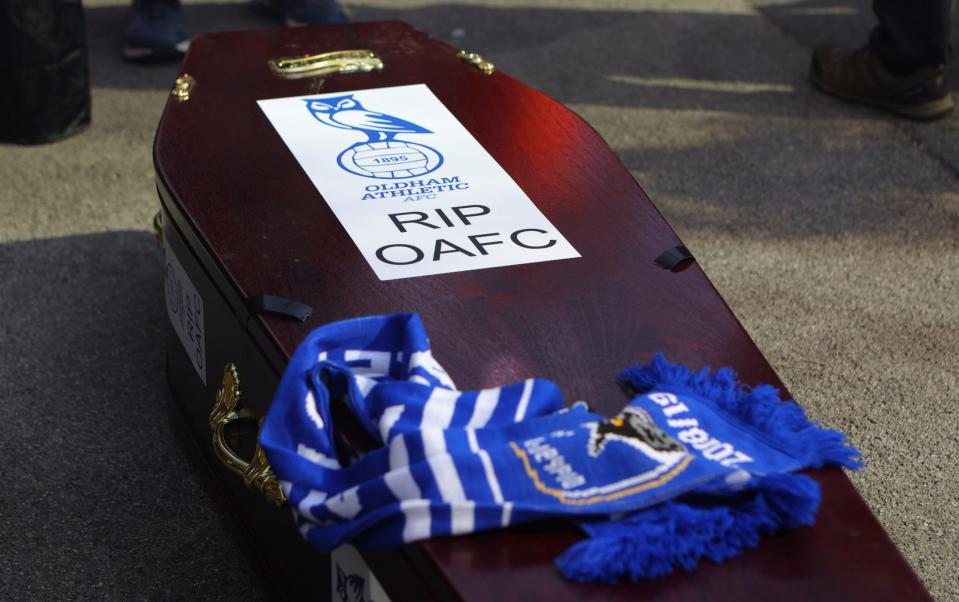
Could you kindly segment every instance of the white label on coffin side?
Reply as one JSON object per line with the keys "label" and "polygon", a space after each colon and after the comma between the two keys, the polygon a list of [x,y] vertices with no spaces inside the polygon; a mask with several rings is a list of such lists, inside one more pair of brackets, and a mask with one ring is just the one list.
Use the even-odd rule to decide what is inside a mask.
{"label": "white label on coffin side", "polygon": [[386,280],[579,257],[577,252],[515,182],[424,84],[257,101],[260,107],[379,278]]}
{"label": "white label on coffin side", "polygon": [[370,569],[356,548],[349,544],[345,544],[332,551],[330,555],[331,573],[331,596],[329,600],[351,602],[390,602],[390,598],[386,594],[375,575]]}
{"label": "white label on coffin side", "polygon": [[205,385],[207,381],[206,376],[204,310],[203,301],[169,244],[165,244],[165,265],[164,272],[165,300],[168,316],[196,371]]}

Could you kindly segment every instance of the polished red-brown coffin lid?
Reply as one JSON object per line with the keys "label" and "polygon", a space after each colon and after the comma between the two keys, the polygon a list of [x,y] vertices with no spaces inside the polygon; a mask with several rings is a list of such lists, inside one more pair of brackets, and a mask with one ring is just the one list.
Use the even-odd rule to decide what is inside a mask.
{"label": "polished red-brown coffin lid", "polygon": [[[455,57],[456,50],[402,23],[388,22],[306,29],[209,34],[195,38],[183,69],[196,79],[189,101],[169,100],[156,136],[155,161],[168,208],[202,257],[209,257],[235,300],[266,292],[300,301],[316,309],[306,324],[283,318],[254,318],[268,354],[283,361],[310,329],[327,322],[359,315],[419,311],[430,334],[434,352],[462,389],[494,386],[535,375],[559,382],[569,401],[583,399],[604,413],[616,413],[626,401],[613,382],[618,371],[659,351],[692,367],[731,365],[747,383],[782,383],[697,265],[670,272],[652,263],[660,253],[682,243],[637,183],[591,126],[565,107],[499,71],[488,77]],[[522,188],[582,258],[380,282],[254,101],[260,99],[371,88],[424,82]],[[764,540],[758,549],[719,565],[704,561],[696,571],[644,584],[582,585],[563,581],[552,560],[579,536],[572,529],[520,529],[433,540],[420,544],[424,556],[461,596],[472,599],[577,600],[697,600],[736,599],[785,600],[916,599],[928,595],[844,474],[836,469],[810,473],[823,484],[823,501],[815,527],[792,530]],[[267,59],[356,48],[370,48],[384,60],[382,72],[290,80],[271,74]]]}

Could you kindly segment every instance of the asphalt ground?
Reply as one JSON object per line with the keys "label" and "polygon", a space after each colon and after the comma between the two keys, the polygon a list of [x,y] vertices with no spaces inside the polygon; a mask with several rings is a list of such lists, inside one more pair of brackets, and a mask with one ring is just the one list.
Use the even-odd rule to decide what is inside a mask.
{"label": "asphalt ground", "polygon": [[[502,70],[562,101],[597,128],[674,226],[796,398],[815,419],[846,432],[862,450],[868,467],[850,477],[935,598],[959,601],[959,581],[954,572],[959,549],[959,431],[957,354],[959,341],[959,114],[933,124],[917,124],[828,99],[812,90],[806,78],[811,47],[831,40],[858,47],[873,24],[868,2],[706,0],[482,1],[379,0],[344,3],[352,20],[401,19],[459,47],[479,51]],[[0,599],[255,599],[263,595],[255,570],[171,415],[164,393],[162,288],[149,220],[157,210],[151,158],[152,137],[177,66],[130,67],[118,58],[127,8],[121,2],[85,2],[93,89],[94,122],[86,133],[38,148],[0,145],[0,517]],[[273,26],[240,3],[186,3],[183,16],[190,32]],[[949,69],[953,88],[959,87],[959,69]]]}

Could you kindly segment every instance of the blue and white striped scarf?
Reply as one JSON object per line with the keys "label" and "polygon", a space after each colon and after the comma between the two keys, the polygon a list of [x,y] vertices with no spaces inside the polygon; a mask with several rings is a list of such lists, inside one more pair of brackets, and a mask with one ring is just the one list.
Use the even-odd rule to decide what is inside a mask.
{"label": "blue and white striped scarf", "polygon": [[[290,358],[259,439],[290,503],[302,536],[323,552],[348,542],[363,547],[384,548],[431,537],[462,534],[562,516],[574,520],[590,537],[569,549],[556,562],[565,576],[582,581],[649,578],[669,573],[678,565],[691,570],[702,556],[720,561],[757,544],[759,535],[784,527],[811,524],[820,499],[817,484],[796,470],[825,465],[857,466],[856,453],[838,432],[822,429],[806,419],[798,405],[781,402],[774,387],[744,388],[730,370],[691,372],[658,356],[645,367],[624,371],[620,383],[638,395],[611,419],[594,413],[581,401],[566,408],[560,389],[550,381],[535,378],[493,389],[460,392],[431,353],[424,327],[416,313],[356,318],[323,326],[310,334]],[[342,398],[370,436],[383,444],[347,466],[337,458],[330,403]]]}

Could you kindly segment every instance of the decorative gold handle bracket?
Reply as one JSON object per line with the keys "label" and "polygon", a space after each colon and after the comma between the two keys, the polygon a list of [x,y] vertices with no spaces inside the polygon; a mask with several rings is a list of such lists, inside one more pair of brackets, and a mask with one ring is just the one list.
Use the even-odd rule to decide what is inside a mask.
{"label": "decorative gold handle bracket", "polygon": [[363,73],[383,69],[383,62],[373,51],[364,49],[337,51],[299,57],[288,57],[269,60],[267,65],[274,74],[291,79],[337,74]]}
{"label": "decorative gold handle bracket", "polygon": [[187,73],[183,73],[175,79],[173,87],[170,94],[179,101],[184,101],[189,100],[192,90],[195,84],[195,79]]}
{"label": "decorative gold handle bracket", "polygon": [[456,55],[459,59],[469,64],[470,64],[485,75],[492,75],[495,71],[495,65],[492,63],[486,60],[478,53],[461,50]]}
{"label": "decorative gold handle bracket", "polygon": [[209,416],[209,423],[213,433],[212,441],[215,454],[227,469],[242,477],[246,486],[261,492],[269,502],[279,506],[285,502],[285,496],[277,480],[259,443],[257,443],[253,459],[248,462],[236,454],[230,447],[225,438],[225,429],[229,423],[242,419],[256,419],[249,411],[239,407],[241,392],[238,371],[234,363],[226,363],[222,384],[217,392],[216,399]]}

